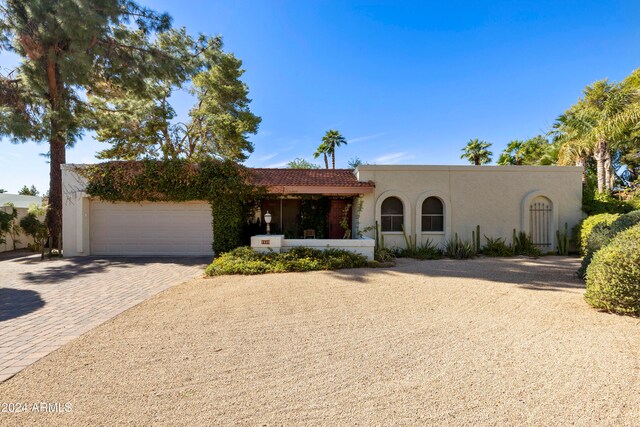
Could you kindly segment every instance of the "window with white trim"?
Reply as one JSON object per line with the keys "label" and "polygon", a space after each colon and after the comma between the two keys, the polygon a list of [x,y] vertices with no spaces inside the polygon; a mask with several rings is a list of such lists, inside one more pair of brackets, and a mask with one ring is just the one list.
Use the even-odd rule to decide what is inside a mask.
{"label": "window with white trim", "polygon": [[444,207],[442,201],[436,197],[427,197],[422,204],[422,232],[440,232],[444,231]]}
{"label": "window with white trim", "polygon": [[404,209],[402,201],[396,197],[388,197],[383,202],[381,206],[381,230],[384,232],[400,232],[402,229],[404,218]]}

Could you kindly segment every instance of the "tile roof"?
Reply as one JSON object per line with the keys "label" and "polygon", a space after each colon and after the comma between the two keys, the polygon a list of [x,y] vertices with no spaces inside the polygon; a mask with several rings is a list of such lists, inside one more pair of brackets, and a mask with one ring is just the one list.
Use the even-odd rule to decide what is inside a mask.
{"label": "tile roof", "polygon": [[299,186],[322,187],[374,187],[373,182],[364,182],[358,181],[352,169],[287,169],[265,168],[251,168],[253,175],[253,184],[270,187],[277,186]]}

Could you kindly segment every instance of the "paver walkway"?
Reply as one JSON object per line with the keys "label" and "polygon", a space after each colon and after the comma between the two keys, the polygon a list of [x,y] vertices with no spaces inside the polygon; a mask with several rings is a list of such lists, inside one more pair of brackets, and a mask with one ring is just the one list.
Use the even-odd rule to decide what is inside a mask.
{"label": "paver walkway", "polygon": [[172,286],[201,274],[208,260],[201,258],[77,258],[40,261],[38,255],[19,258],[0,260],[0,383],[29,365],[73,339],[135,305]]}

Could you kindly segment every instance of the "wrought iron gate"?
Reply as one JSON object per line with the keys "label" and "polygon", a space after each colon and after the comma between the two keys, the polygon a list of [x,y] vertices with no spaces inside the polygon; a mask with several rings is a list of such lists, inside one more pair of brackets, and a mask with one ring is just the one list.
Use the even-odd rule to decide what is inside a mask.
{"label": "wrought iron gate", "polygon": [[535,201],[530,206],[530,229],[529,231],[533,244],[540,249],[551,249],[552,245],[551,224],[552,207],[550,203],[546,201]]}

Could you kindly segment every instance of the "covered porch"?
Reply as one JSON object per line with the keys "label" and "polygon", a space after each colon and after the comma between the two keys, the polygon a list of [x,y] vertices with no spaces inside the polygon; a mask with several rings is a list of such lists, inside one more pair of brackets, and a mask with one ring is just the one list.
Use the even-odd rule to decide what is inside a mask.
{"label": "covered porch", "polygon": [[[262,201],[255,215],[251,246],[257,250],[272,250],[279,251],[296,246],[302,246],[320,248],[340,248],[362,253],[361,247],[365,247],[366,256],[373,255],[373,243],[371,239],[358,237],[358,218],[362,196],[375,190],[373,183],[358,181],[352,170],[344,169],[327,170],[311,169],[254,169],[254,179],[256,184],[266,187],[269,194]],[[265,216],[268,212],[270,218],[268,235]]]}

